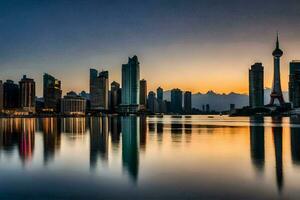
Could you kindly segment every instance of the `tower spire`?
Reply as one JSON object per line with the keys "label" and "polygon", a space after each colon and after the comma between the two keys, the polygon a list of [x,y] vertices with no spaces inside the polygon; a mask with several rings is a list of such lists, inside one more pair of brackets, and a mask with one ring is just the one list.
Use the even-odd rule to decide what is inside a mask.
{"label": "tower spire", "polygon": [[276,44],[276,48],[279,49],[279,33],[277,31],[277,37]]}

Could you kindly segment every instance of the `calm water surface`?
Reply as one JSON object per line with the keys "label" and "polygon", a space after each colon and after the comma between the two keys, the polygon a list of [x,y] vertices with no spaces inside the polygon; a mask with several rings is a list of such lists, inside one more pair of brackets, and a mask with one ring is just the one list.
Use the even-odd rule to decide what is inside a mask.
{"label": "calm water surface", "polygon": [[72,118],[58,119],[54,118],[34,119],[0,119],[0,199],[36,198],[63,199],[69,198],[130,199],[197,199],[201,198],[212,199],[300,199],[300,119],[294,118],[230,118],[226,116],[217,116],[213,118],[206,116],[179,117],[165,116],[163,117],[116,117],[94,118]]}

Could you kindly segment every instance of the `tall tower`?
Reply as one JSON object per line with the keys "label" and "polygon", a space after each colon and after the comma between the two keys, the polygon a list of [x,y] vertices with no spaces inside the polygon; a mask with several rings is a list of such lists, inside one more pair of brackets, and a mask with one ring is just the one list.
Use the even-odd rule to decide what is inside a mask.
{"label": "tall tower", "polygon": [[274,58],[274,73],[273,82],[272,91],[270,95],[270,105],[274,105],[274,102],[276,98],[279,102],[281,106],[282,105],[285,103],[283,97],[281,88],[280,73],[280,58],[283,54],[283,52],[279,47],[278,33],[277,36],[276,47],[272,54]]}

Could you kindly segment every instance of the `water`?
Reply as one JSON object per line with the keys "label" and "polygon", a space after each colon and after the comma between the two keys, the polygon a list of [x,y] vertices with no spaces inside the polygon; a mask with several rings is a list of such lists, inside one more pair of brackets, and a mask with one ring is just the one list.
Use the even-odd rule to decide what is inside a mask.
{"label": "water", "polygon": [[153,117],[68,118],[62,119],[51,118],[37,119],[0,119],[0,199],[18,199],[22,198],[37,199],[95,198],[104,199],[196,199],[202,198],[211,199],[300,199],[300,119],[295,118],[230,118],[226,116],[218,116],[211,118],[206,116],[178,117],[164,116],[163,118]]}

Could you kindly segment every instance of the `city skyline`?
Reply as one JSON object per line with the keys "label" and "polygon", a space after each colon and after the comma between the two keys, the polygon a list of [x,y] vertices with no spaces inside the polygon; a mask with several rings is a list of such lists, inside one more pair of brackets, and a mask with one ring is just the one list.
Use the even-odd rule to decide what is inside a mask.
{"label": "city skyline", "polygon": [[[285,53],[282,58],[281,67],[282,89],[287,92],[288,86],[288,74],[289,62],[299,57],[298,48],[300,42],[297,35],[298,31],[297,21],[299,5],[296,1],[288,1],[284,4],[276,4],[277,1],[267,1],[262,3],[258,1],[245,2],[231,1],[223,5],[221,1],[191,1],[186,4],[182,1],[154,1],[140,3],[136,1],[129,3],[104,4],[100,1],[87,4],[77,1],[71,3],[65,2],[43,2],[35,2],[33,7],[13,2],[1,2],[1,10],[2,16],[0,22],[4,28],[1,39],[0,56],[1,80],[11,79],[16,82],[24,73],[36,81],[38,96],[42,96],[42,76],[44,72],[51,74],[62,81],[63,95],[70,91],[88,91],[89,68],[108,70],[110,74],[110,82],[114,81],[121,82],[121,65],[128,56],[138,55],[141,63],[141,77],[148,81],[148,89],[155,91],[158,85],[167,90],[174,88],[180,88],[184,91],[201,92],[212,90],[219,93],[228,92],[248,93],[248,77],[247,70],[252,63],[262,62],[265,68],[265,86],[271,88],[272,80],[273,61],[269,54],[273,50],[276,31],[279,31],[282,49]],[[127,16],[131,6],[136,8],[132,15]],[[52,10],[56,10],[55,15],[51,16]]]}

